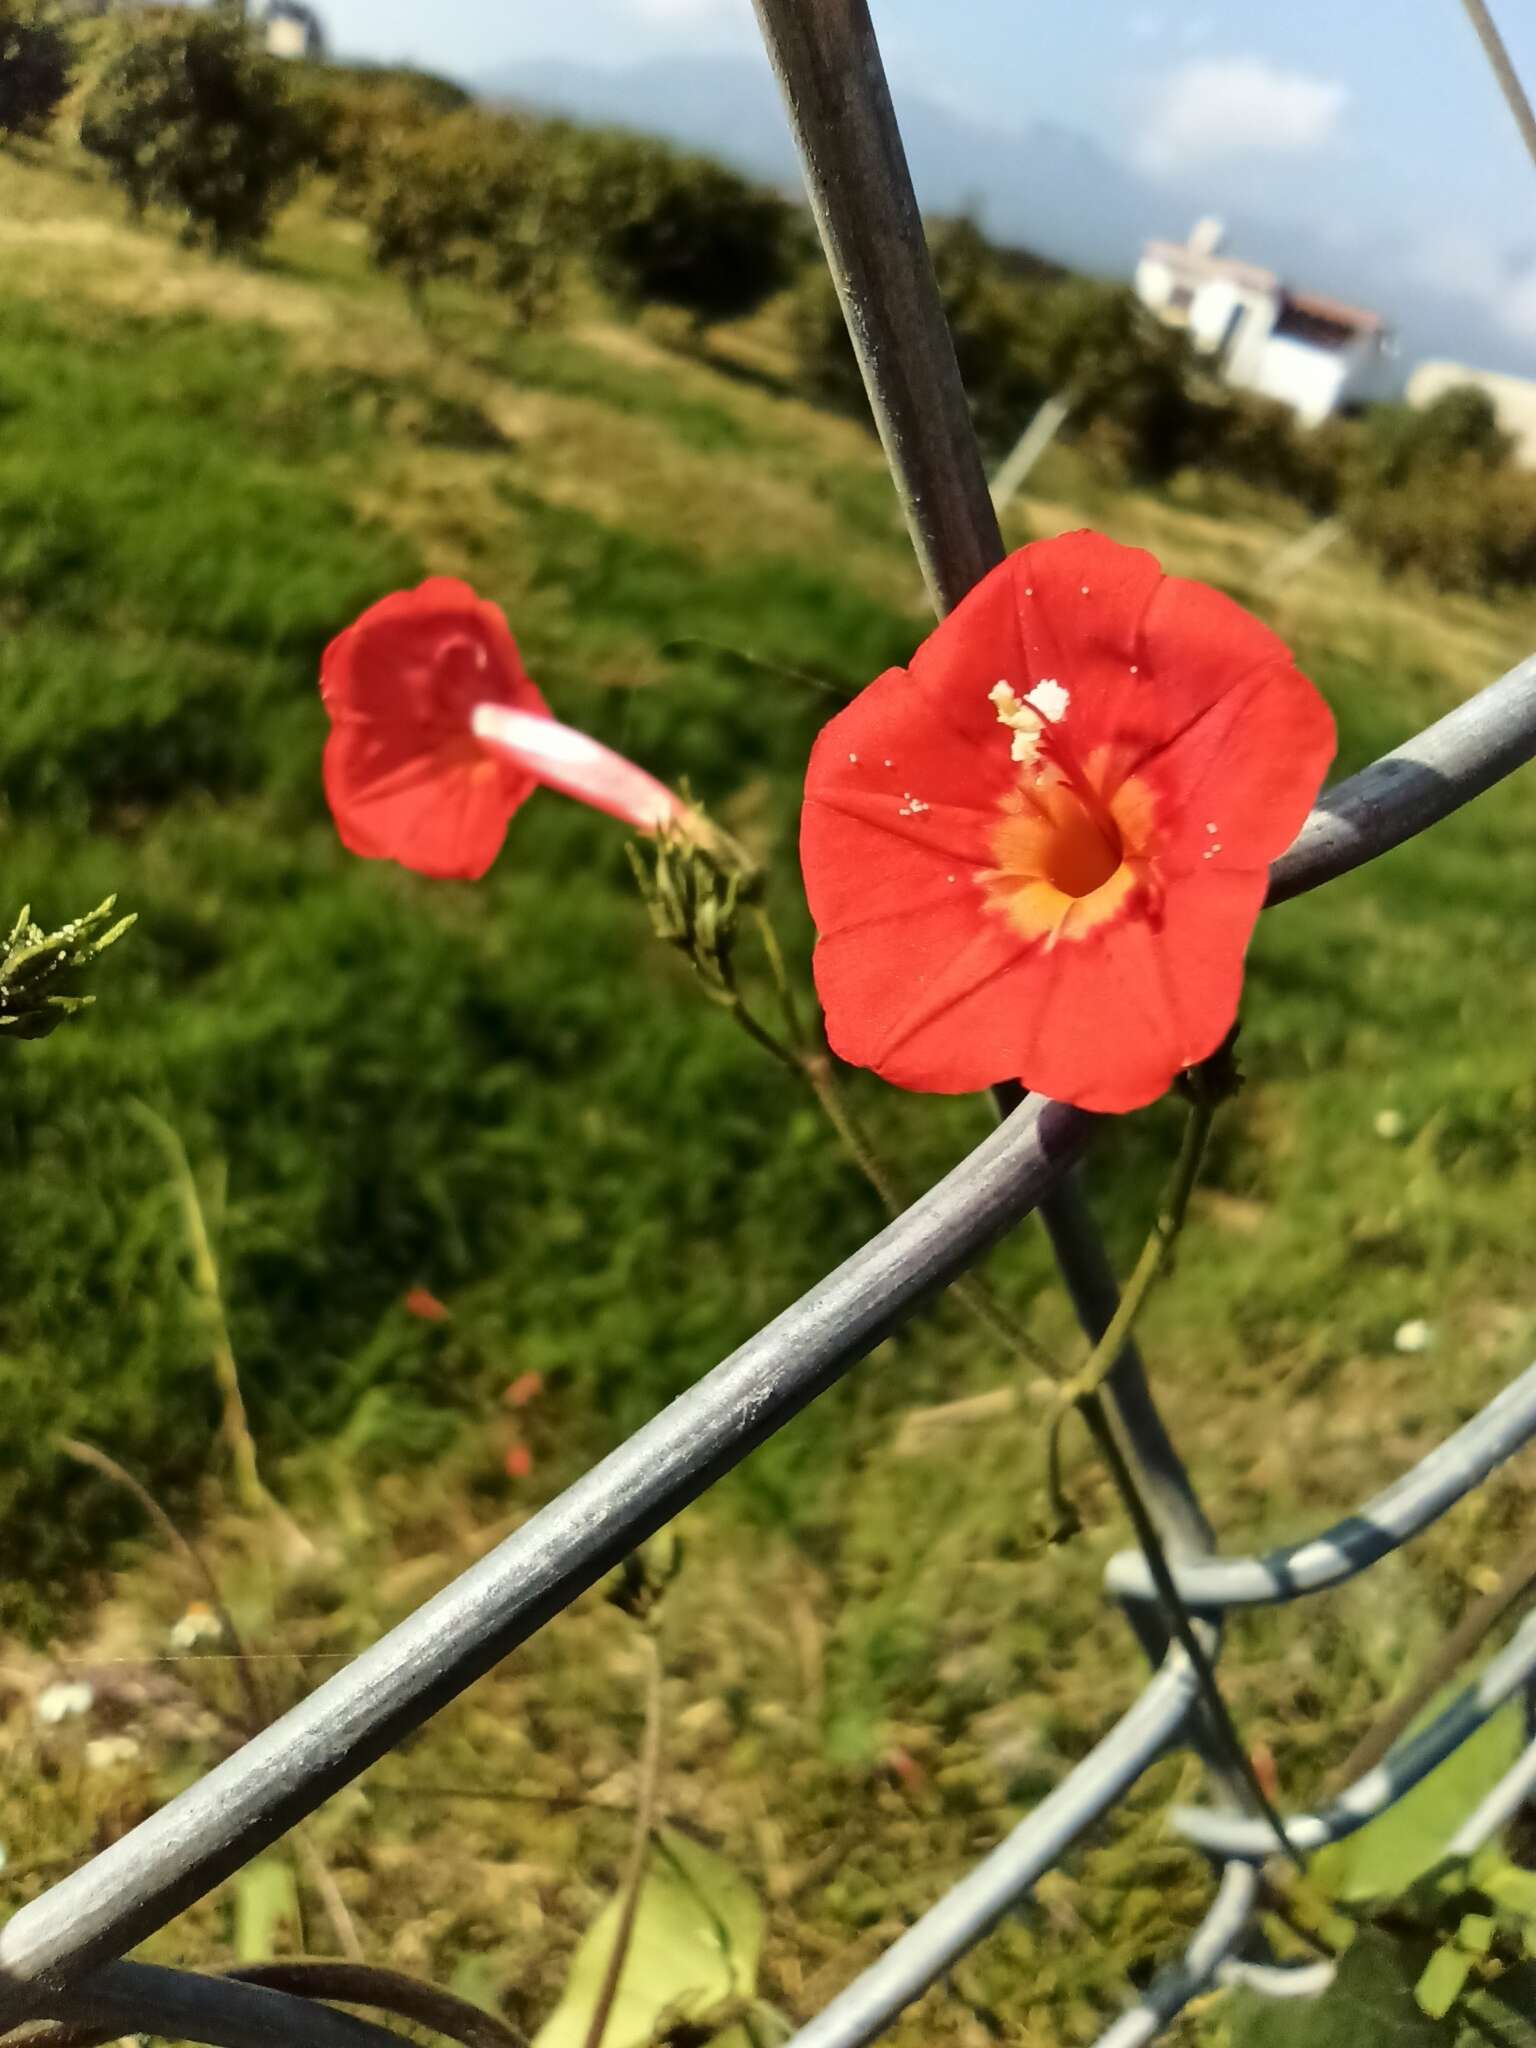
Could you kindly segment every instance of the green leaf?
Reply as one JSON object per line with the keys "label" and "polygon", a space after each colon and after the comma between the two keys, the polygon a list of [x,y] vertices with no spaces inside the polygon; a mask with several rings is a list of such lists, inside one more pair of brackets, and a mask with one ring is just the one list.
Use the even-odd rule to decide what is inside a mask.
{"label": "green leaf", "polygon": [[1504,1972],[1493,1984],[1473,1991],[1459,2005],[1454,2016],[1460,2023],[1453,2048],[1536,2048],[1536,1964],[1522,1964]]}
{"label": "green leaf", "polygon": [[1468,1913],[1462,1919],[1457,1929],[1456,1946],[1472,1957],[1487,1955],[1491,1950],[1496,1929],[1495,1921],[1489,1916],[1478,1913]]}
{"label": "green leaf", "polygon": [[1500,1853],[1487,1860],[1480,1858],[1470,1871],[1470,1882],[1496,1905],[1523,1919],[1536,1919],[1536,1873],[1517,1866]]}
{"label": "green leaf", "polygon": [[233,1881],[235,1896],[234,1946],[237,1962],[248,1963],[265,1960],[277,1953],[286,1935],[290,1947],[297,1945],[300,1921],[297,1887],[291,1867],[278,1857],[265,1857],[245,1867]]}
{"label": "green leaf", "polygon": [[454,1995],[486,2012],[499,2017],[501,2013],[501,1995],[506,1973],[493,1956],[482,1953],[467,1953],[460,1956],[454,1966],[447,1987]]}
{"label": "green leaf", "polygon": [[1448,1842],[1463,1819],[1514,1762],[1523,1744],[1519,1708],[1511,1702],[1391,1809],[1353,1835],[1320,1851],[1309,1865],[1309,1876],[1329,1896],[1344,1903],[1398,1897],[1442,1860]]}
{"label": "green leaf", "polygon": [[1455,2036],[1449,2023],[1428,2017],[1415,1998],[1414,1985],[1423,1970],[1423,1945],[1400,1943],[1380,1930],[1363,1928],[1341,1960],[1332,1987],[1314,1999],[1274,2000],[1244,1989],[1233,1994],[1227,2009],[1233,2048],[1450,2048]]}
{"label": "green leaf", "polygon": [[[664,2018],[704,2024],[754,1995],[763,1931],[763,1911],[752,1889],[726,1861],[674,1830],[664,1829],[657,1836],[642,1885],[634,1926],[614,2003],[603,2035],[603,2048],[646,2048]],[[584,2048],[621,1915],[621,1902],[616,1896],[604,1906],[579,1942],[561,2000],[535,2039],[535,2048]]]}
{"label": "green leaf", "polygon": [[1461,1994],[1473,1967],[1473,1957],[1447,1944],[1435,1950],[1415,1985],[1414,1995],[1421,2010],[1435,2020],[1443,2018]]}

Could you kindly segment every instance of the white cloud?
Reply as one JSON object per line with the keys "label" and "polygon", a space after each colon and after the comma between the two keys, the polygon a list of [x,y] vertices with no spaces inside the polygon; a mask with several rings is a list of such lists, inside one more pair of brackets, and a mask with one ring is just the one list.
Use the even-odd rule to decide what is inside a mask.
{"label": "white cloud", "polygon": [[1143,168],[1158,174],[1206,166],[1222,158],[1263,154],[1298,154],[1318,150],[1333,138],[1349,100],[1348,89],[1340,82],[1278,67],[1258,57],[1195,58],[1164,74],[1154,85],[1151,110],[1134,150]]}
{"label": "white cloud", "polygon": [[1492,238],[1461,228],[1436,233],[1419,242],[1409,262],[1410,272],[1423,286],[1473,299],[1497,327],[1514,340],[1536,344],[1536,259],[1500,248]]}

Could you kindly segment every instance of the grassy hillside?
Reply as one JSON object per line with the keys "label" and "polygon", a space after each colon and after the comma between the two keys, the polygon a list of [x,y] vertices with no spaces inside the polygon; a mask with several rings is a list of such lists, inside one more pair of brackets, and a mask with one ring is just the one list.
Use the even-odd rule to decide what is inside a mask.
{"label": "grassy hillside", "polygon": [[[444,287],[424,329],[318,209],[295,211],[260,269],[217,264],[137,228],[67,166],[0,157],[0,916],[27,900],[55,922],[116,889],[141,922],[100,974],[101,1008],[81,1026],[7,1054],[0,1089],[0,1482],[14,1707],[6,1721],[11,1897],[143,1809],[219,1745],[192,1695],[228,1683],[215,1666],[112,1710],[144,1737],[140,1762],[86,1778],[77,1730],[40,1736],[23,1708],[40,1633],[86,1660],[156,1657],[187,1592],[162,1564],[107,1546],[139,1529],[133,1504],[56,1453],[61,1428],[93,1438],[206,1525],[282,1698],[416,1600],[857,1245],[880,1212],[815,1116],[648,940],[615,827],[552,798],[529,804],[483,885],[434,885],[345,855],[320,800],[317,661],[325,640],[373,598],[432,571],[464,575],[501,603],[556,711],[694,788],[775,864],[774,900],[805,959],[793,840],[800,766],[830,698],[907,654],[925,627],[921,594],[873,439],[788,390],[771,317],[698,362],[589,307],[567,333],[509,335],[492,303]],[[1518,781],[1391,861],[1262,921],[1244,1011],[1250,1086],[1229,1118],[1175,1281],[1147,1322],[1160,1388],[1217,1521],[1233,1545],[1303,1528],[1383,1481],[1530,1359],[1536,1322],[1531,789]],[[1131,1696],[1125,1632],[1093,1592],[1112,1520],[1060,1555],[1037,1547],[1042,1385],[1016,1386],[1004,1411],[896,1448],[910,1408],[1007,1385],[1008,1366],[943,1305],[696,1510],[669,1629],[668,1809],[722,1843],[769,1899],[768,1995],[803,2016],[1046,1790]],[[623,1858],[637,1679],[619,1617],[590,1601],[327,1816],[324,1837],[373,1956],[447,1978],[473,1960],[519,2025],[537,2024],[581,1924]],[[1261,570],[1287,535],[1259,501],[1114,493],[1062,450],[1014,517],[1015,539],[1090,521],[1270,614],[1335,707],[1349,769],[1497,673],[1531,645],[1536,609],[1387,590],[1342,550],[1270,601]],[[1467,1506],[1410,1559],[1296,1627],[1256,1616],[1232,1631],[1233,1692],[1303,1800],[1502,1550],[1530,1489],[1517,1472]],[[1161,1837],[1151,1796],[896,2038],[983,2041],[983,2007],[1031,2044],[1080,2040],[1199,1911],[1199,1872]],[[210,1489],[217,1407],[164,1161],[129,1104],[172,1118],[202,1173],[255,1432],[323,1556],[293,1577]],[[984,1104],[901,1100],[859,1081],[858,1101],[914,1181],[928,1180],[987,1127]],[[1154,1110],[1108,1135],[1090,1177],[1118,1250],[1134,1247],[1168,1148],[1169,1114]],[[993,1256],[994,1284],[1054,1344],[1070,1330],[1033,1230]],[[530,1370],[546,1383],[525,1421],[532,1476],[507,1480],[501,1387]],[[164,1951],[219,1953],[231,1927],[223,1898]],[[1392,1332],[1415,1316],[1435,1327],[1428,1355],[1399,1356]],[[413,1286],[449,1305],[441,1325],[406,1313]]]}

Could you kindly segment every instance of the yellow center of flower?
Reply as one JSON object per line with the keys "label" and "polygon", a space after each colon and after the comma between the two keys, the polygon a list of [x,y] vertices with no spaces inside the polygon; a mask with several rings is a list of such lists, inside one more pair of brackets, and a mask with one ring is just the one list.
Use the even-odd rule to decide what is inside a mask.
{"label": "yellow center of flower", "polygon": [[1023,939],[1080,939],[1125,910],[1136,889],[1147,880],[1153,804],[1151,791],[1134,777],[1114,783],[1102,751],[1067,771],[1057,762],[1021,765],[1017,786],[1003,796],[1000,816],[989,837],[995,866],[976,875],[988,907],[1004,916]]}

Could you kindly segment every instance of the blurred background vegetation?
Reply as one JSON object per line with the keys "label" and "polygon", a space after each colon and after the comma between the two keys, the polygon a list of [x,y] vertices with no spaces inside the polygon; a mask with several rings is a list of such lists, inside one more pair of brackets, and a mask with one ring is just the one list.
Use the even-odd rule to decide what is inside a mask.
{"label": "blurred background vegetation", "polygon": [[[438,886],[343,854],[320,798],[317,663],[327,639],[374,598],[431,572],[464,575],[501,604],[556,711],[701,794],[771,864],[771,900],[806,974],[794,836],[801,766],[827,711],[922,637],[924,601],[806,220],[779,196],[656,142],[476,107],[441,80],[270,60],[229,12],[140,9],[77,22],[0,2],[0,914],[28,901],[47,930],[115,891],[139,924],[91,976],[99,1007],[41,1043],[0,1047],[0,1462],[10,1897],[131,1821],[218,1747],[197,1699],[220,1673],[151,1665],[185,1600],[120,1486],[59,1454],[61,1430],[101,1443],[203,1530],[282,1701],[472,1557],[862,1241],[881,1211],[814,1112],[648,939],[616,827],[551,797],[528,805],[486,883]],[[1094,1591],[1114,1520],[1088,1478],[1089,1535],[1062,1555],[1038,1548],[1041,1419],[1050,1399],[942,1303],[694,1511],[670,1629],[668,1809],[726,1848],[770,1900],[765,1985],[785,2010],[806,2013],[1047,1789],[1130,1697],[1125,1632]],[[1154,1370],[1210,1508],[1234,1546],[1300,1530],[1383,1482],[1530,1360],[1536,1148],[1529,794],[1517,782],[1377,867],[1262,921],[1244,1012],[1250,1085],[1226,1121],[1176,1279],[1148,1320]],[[1011,542],[1088,522],[1234,592],[1284,631],[1338,714],[1346,771],[1403,737],[1526,652],[1536,625],[1536,496],[1475,393],[1297,431],[1281,410],[1223,389],[1120,288],[1057,272],[958,221],[933,224],[933,250],[983,445],[998,460],[1052,394],[1069,420],[1006,517]],[[608,1611],[587,1602],[330,1815],[327,1852],[378,1958],[464,1981],[531,2029],[617,1860],[637,1728],[629,1655]],[[1157,1831],[1176,1763],[895,2039],[1084,2040],[1199,1911],[1201,1871]],[[1466,1599],[1530,1506],[1518,1468],[1311,1627],[1253,1616],[1233,1627],[1234,1697],[1304,1801]],[[306,1570],[286,1573],[221,1485],[215,1319],[192,1264],[179,1192],[135,1102],[179,1130],[195,1169],[266,1476],[320,1542]],[[988,1128],[985,1103],[904,1100],[854,1078],[858,1104],[916,1186]],[[1107,1131],[1089,1177],[1119,1254],[1138,1242],[1172,1129],[1163,1108]],[[26,1703],[60,1663],[95,1672],[99,1714],[143,1744],[139,1762],[93,1772],[72,1729],[40,1733]],[[1044,1343],[1072,1349],[1042,1241],[1028,1229],[991,1260],[993,1284]],[[166,1951],[224,1953],[234,1908],[220,1893]],[[1290,579],[1275,564],[1324,518],[1343,537]],[[980,1424],[926,1410],[987,1394]],[[485,1771],[522,1790],[485,1804]]]}

